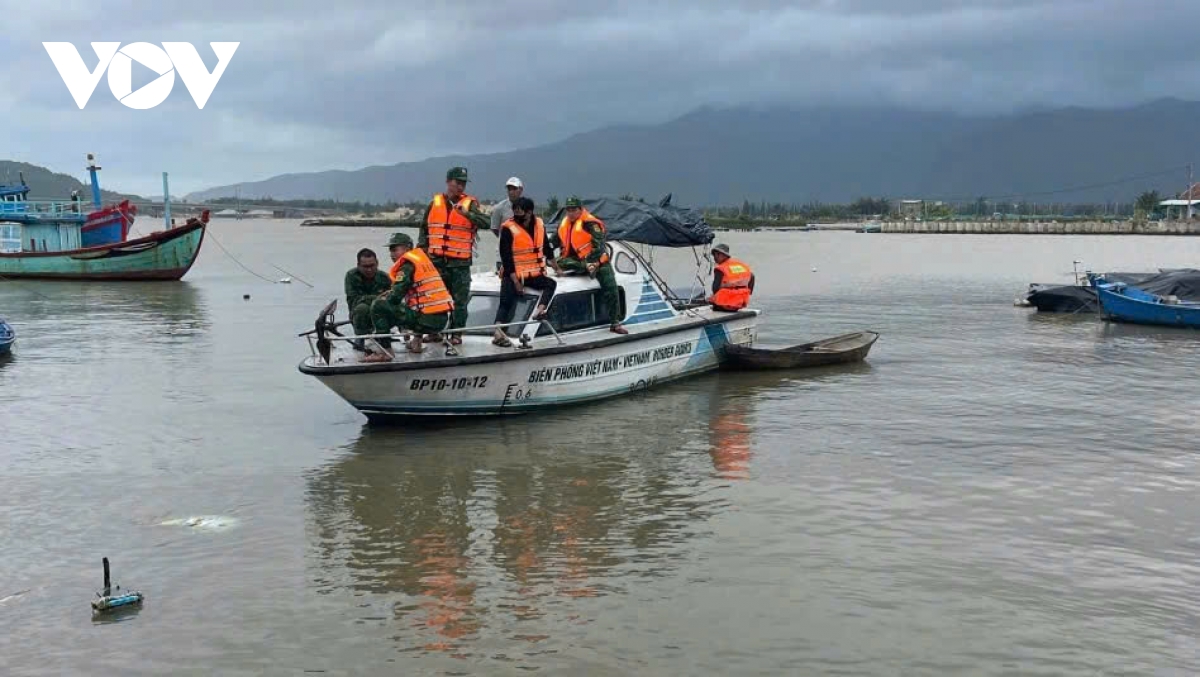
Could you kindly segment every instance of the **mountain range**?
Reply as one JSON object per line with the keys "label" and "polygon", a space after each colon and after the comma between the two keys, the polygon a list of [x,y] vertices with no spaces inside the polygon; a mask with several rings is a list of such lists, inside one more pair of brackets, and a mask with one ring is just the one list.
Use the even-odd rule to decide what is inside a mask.
{"label": "mountain range", "polygon": [[422,200],[441,187],[446,169],[457,164],[468,167],[473,181],[468,191],[484,199],[501,197],[505,178],[520,175],[533,198],[632,194],[654,200],[670,191],[678,204],[703,206],[765,200],[790,203],[845,202],[864,196],[970,201],[981,196],[993,200],[1081,203],[1130,200],[1146,189],[1174,195],[1188,186],[1188,163],[1195,161],[1200,143],[1200,103],[1169,98],[1122,109],[1066,108],[987,116],[882,108],[704,108],[664,124],[610,126],[537,147],[483,155],[440,157],[357,170],[285,174],[258,181],[216,187],[188,195],[194,201],[239,194],[242,198],[309,199],[333,198],[376,202]]}

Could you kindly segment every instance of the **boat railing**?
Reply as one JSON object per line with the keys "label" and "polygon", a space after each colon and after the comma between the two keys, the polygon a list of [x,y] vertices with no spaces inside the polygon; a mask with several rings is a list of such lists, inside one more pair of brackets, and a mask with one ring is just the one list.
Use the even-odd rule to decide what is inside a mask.
{"label": "boat railing", "polygon": [[50,216],[59,216],[67,214],[83,215],[84,209],[82,204],[75,202],[45,201],[21,201],[19,202],[0,202],[0,215],[7,214],[44,214]]}
{"label": "boat railing", "polygon": [[[565,341],[549,321],[544,318],[539,320],[526,320],[504,323],[469,326],[453,329],[447,328],[440,332],[443,335],[459,334],[475,331],[502,329],[517,326],[524,327],[533,324],[547,327],[559,345],[565,345]],[[376,339],[385,338],[395,340],[402,340],[402,334],[386,333],[347,336],[325,334],[323,338],[330,341],[337,341],[354,342],[367,339]],[[313,357],[320,356],[316,344],[318,340],[316,327],[297,335],[307,339]],[[348,320],[329,325],[330,329],[352,324]]]}

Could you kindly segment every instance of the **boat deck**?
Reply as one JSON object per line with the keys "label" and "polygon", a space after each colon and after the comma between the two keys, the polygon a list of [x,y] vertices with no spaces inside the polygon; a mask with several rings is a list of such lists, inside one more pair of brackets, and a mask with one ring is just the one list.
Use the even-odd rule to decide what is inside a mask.
{"label": "boat deck", "polygon": [[391,362],[365,363],[360,361],[363,353],[354,350],[349,341],[334,340],[328,366],[315,354],[304,359],[299,366],[302,372],[313,374],[340,374],[421,369],[523,359],[595,349],[705,326],[722,324],[735,319],[757,316],[758,310],[744,310],[736,313],[716,311],[706,306],[682,311],[676,317],[648,323],[625,325],[628,334],[620,335],[610,332],[607,327],[595,327],[552,335],[541,336],[531,339],[529,349],[522,349],[518,338],[512,338],[513,347],[500,347],[492,344],[492,329],[485,329],[486,335],[468,334],[463,336],[463,344],[454,347],[458,354],[447,356],[444,343],[425,343],[421,354],[408,353],[399,335],[394,335],[391,349],[395,356]]}

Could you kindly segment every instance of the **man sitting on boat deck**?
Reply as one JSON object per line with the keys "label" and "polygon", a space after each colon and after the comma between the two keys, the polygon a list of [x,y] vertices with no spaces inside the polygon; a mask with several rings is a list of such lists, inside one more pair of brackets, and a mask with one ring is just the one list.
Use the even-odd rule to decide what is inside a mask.
{"label": "man sitting on boat deck", "polygon": [[[546,234],[543,220],[536,215],[536,207],[532,198],[520,197],[511,202],[513,217],[503,223],[500,234],[499,251],[502,278],[500,295],[495,324],[505,324],[513,321],[517,301],[527,288],[539,291],[540,295],[533,319],[538,319],[544,315],[557,286],[556,281],[545,274],[547,261],[557,269],[557,264],[554,260],[554,249]],[[511,347],[512,343],[504,328],[497,328],[492,343],[501,347]]]}
{"label": "man sitting on boat deck", "polygon": [[[479,228],[489,229],[489,217],[482,212],[476,199],[464,192],[469,176],[465,167],[453,167],[446,173],[446,192],[434,195],[422,218],[417,246],[427,252],[454,300],[455,308],[452,314],[450,327],[456,329],[466,326],[470,289],[471,267],[473,263],[473,248]],[[461,334],[453,334],[450,340],[453,345],[461,344]]]}
{"label": "man sitting on boat deck", "polygon": [[[392,283],[388,275],[379,269],[379,263],[376,253],[367,247],[357,253],[357,266],[346,273],[344,281],[344,289],[351,322],[355,333],[360,336],[374,333],[371,312],[371,305],[375,298],[390,288]],[[361,340],[354,343],[356,349],[363,350]]]}
{"label": "man sitting on boat deck", "polygon": [[[438,334],[445,329],[454,306],[451,296],[431,259],[423,250],[413,248],[412,238],[403,232],[392,235],[389,245],[396,261],[393,267],[394,282],[389,291],[377,297],[372,304],[371,311],[375,334],[387,334],[395,327],[414,332],[407,345],[409,352],[422,353],[422,334]],[[364,357],[363,362],[386,362],[392,359],[391,355],[376,353]],[[386,350],[390,350],[391,338],[380,338],[376,341]]]}
{"label": "man sitting on boat deck", "polygon": [[714,271],[713,296],[707,300],[715,310],[735,312],[747,306],[755,284],[755,278],[750,268],[744,263],[731,257],[728,245],[722,243],[715,246],[711,252],[716,263]]}
{"label": "man sitting on boat deck", "polygon": [[557,261],[558,269],[571,273],[585,273],[596,278],[600,285],[602,301],[608,309],[611,322],[610,331],[619,334],[628,334],[628,330],[623,327],[621,323],[618,287],[606,248],[606,231],[602,221],[583,208],[581,199],[574,195],[566,200],[566,214],[558,230],[558,238],[562,254]]}

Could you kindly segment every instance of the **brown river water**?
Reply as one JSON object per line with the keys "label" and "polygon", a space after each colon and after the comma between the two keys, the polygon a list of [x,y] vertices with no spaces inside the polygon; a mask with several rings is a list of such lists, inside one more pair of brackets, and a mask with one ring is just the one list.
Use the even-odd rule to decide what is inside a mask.
{"label": "brown river water", "polygon": [[[382,229],[299,228],[294,221],[215,222],[216,240],[258,274],[280,279],[279,266],[311,283],[270,284],[248,274],[210,239],[183,283],[144,284],[0,283],[0,309],[21,337],[0,371],[0,675],[584,674],[1027,675],[1200,674],[1200,333],[1104,324],[1093,316],[1045,317],[1011,304],[1028,282],[1068,281],[1075,258],[1098,271],[1200,266],[1200,239],[1159,237],[719,233],[757,272],[762,342],[797,343],[862,328],[882,333],[866,364],[796,373],[717,373],[602,403],[529,416],[395,428],[368,428],[363,417],[296,367],[309,350],[299,337],[325,302],[341,295],[341,280],[361,245],[386,253]],[[117,583],[147,595],[141,611],[101,623],[89,614],[106,555]],[[687,283],[691,251],[658,253],[666,277]]]}

